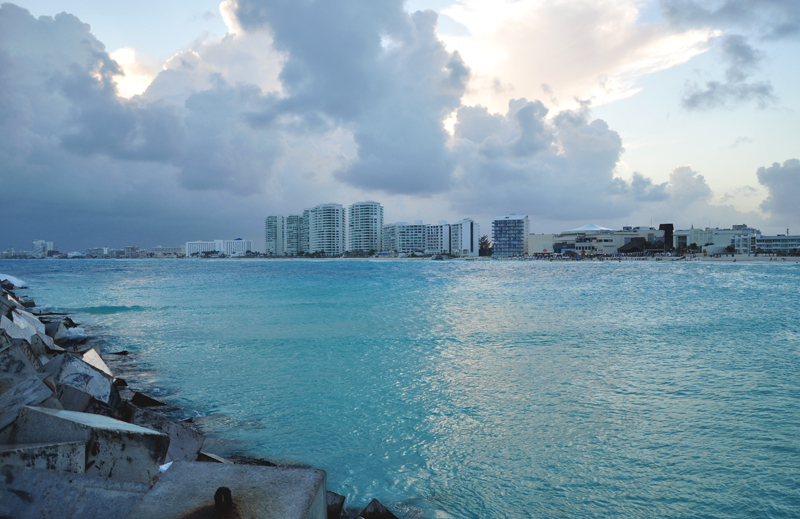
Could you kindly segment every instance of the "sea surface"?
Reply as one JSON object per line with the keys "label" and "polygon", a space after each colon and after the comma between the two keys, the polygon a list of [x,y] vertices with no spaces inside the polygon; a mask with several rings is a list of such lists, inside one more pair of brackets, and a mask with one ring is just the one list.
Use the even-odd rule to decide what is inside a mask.
{"label": "sea surface", "polygon": [[746,517],[800,517],[800,265],[795,263],[577,262],[323,261],[88,260],[84,261],[0,261],[0,272],[24,280],[36,301],[54,310],[71,312],[87,332],[102,338],[104,351],[130,350],[140,371],[131,382],[161,388],[163,400],[182,406],[186,414],[216,417],[214,446],[224,454],[244,452],[285,463],[307,464],[327,471],[328,488],[347,496],[347,506],[359,507],[376,497],[399,514],[425,518]]}

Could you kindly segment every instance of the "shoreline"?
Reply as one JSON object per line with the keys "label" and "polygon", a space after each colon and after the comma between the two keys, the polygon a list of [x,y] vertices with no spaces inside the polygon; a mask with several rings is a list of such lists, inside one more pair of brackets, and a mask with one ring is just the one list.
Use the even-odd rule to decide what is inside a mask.
{"label": "shoreline", "polygon": [[[192,480],[198,471],[221,475],[241,466],[237,484],[244,485],[253,478],[285,478],[286,473],[299,474],[296,487],[281,489],[278,496],[265,494],[254,500],[298,498],[309,502],[300,516],[318,519],[349,519],[363,516],[398,519],[374,498],[363,510],[344,507],[345,497],[327,490],[325,472],[301,463],[274,463],[231,446],[236,445],[209,424],[225,415],[189,416],[185,407],[170,405],[168,396],[162,400],[159,388],[138,382],[130,386],[122,374],[133,381],[146,371],[136,363],[136,355],[125,351],[108,351],[110,344],[91,334],[91,323],[75,323],[69,314],[45,310],[19,292],[27,289],[17,277],[0,274],[0,467],[4,471],[6,486],[0,485],[0,496],[34,495],[39,486],[61,485],[60,474],[68,474],[75,486],[121,484],[133,495],[127,507],[103,518],[139,517],[135,511],[149,507],[160,511],[163,505],[156,496],[160,482],[187,476]],[[32,498],[8,504],[0,499],[0,516],[25,517],[33,513]],[[71,426],[90,431],[85,443],[74,441]],[[54,512],[59,500],[52,500],[39,510]],[[227,442],[226,458],[211,451]],[[14,488],[14,480],[27,479],[22,488]],[[112,494],[102,508],[113,509]],[[234,506],[244,493],[233,492]],[[268,514],[253,517],[277,517]],[[308,488],[309,477],[315,482]]]}

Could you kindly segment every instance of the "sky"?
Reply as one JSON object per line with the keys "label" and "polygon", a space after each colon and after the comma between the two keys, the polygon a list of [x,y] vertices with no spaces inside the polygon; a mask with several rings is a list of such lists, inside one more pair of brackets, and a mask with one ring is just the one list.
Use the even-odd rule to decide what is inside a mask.
{"label": "sky", "polygon": [[0,247],[29,250],[32,239],[53,240],[62,253],[91,247],[175,246],[190,240],[246,238],[263,250],[263,218],[270,214],[296,214],[319,203],[376,200],[385,206],[385,221],[454,221],[471,216],[488,235],[493,217],[513,213],[530,215],[532,233],[557,232],[593,223],[607,227],[672,223],[678,228],[723,227],[745,223],[766,233],[800,233],[800,66],[800,4],[795,0],[413,0],[194,0],[158,1],[20,0],[0,6]]}

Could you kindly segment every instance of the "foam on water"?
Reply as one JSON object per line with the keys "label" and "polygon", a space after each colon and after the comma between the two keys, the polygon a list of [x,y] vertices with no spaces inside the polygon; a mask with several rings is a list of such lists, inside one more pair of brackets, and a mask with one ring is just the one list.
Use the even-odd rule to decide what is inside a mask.
{"label": "foam on water", "polygon": [[6,280],[18,287],[25,286],[25,282],[16,277],[5,274],[0,273],[0,281]]}
{"label": "foam on water", "polygon": [[[397,261],[194,261],[52,262],[0,262],[0,268],[32,282],[31,295],[57,309],[75,308],[74,319],[103,335],[106,351],[129,350],[143,371],[141,377],[164,388],[164,400],[183,406],[187,413],[212,416],[221,455],[242,451],[280,461],[306,463],[327,470],[329,488],[347,496],[349,506],[359,507],[375,496],[397,511],[423,517],[474,518],[615,516],[620,517],[800,517],[800,327],[800,268],[779,268],[780,262],[721,264],[698,262],[596,263]],[[95,312],[99,308],[138,308],[134,311]]]}

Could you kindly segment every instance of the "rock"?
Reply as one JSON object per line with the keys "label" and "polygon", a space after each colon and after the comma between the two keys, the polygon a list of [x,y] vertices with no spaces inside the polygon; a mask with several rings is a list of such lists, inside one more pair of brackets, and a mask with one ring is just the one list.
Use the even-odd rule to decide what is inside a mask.
{"label": "rock", "polygon": [[41,469],[78,474],[84,474],[86,455],[85,450],[86,444],[82,440],[73,442],[5,445],[0,445],[0,465],[10,467],[21,467],[33,469]]}
{"label": "rock", "polygon": [[41,364],[38,358],[33,351],[28,343],[20,339],[15,339],[0,351],[0,373],[35,373],[41,369]]}
{"label": "rock", "polygon": [[47,355],[49,353],[63,351],[60,347],[54,345],[52,338],[46,335],[37,332],[37,334],[31,336],[29,340],[32,349],[37,356]]}
{"label": "rock", "polygon": [[89,395],[100,402],[113,408],[117,405],[119,396],[110,379],[104,374],[80,359],[68,354],[62,354],[51,361],[43,367],[44,371],[54,375],[56,383],[65,386],[69,386]]}
{"label": "rock", "polygon": [[[311,469],[266,467],[212,463],[176,461],[161,477],[155,485],[131,511],[126,519],[150,519],[156,517],[163,519],[174,519],[192,517],[238,517],[254,519],[325,519],[327,515],[326,506],[326,476],[324,471]],[[228,489],[233,506],[229,509],[216,512],[215,497],[222,486]]]}
{"label": "rock", "polygon": [[36,305],[33,299],[28,297],[24,296],[20,298],[22,306],[26,308],[31,308],[36,306]]}
{"label": "rock", "polygon": [[1,281],[0,279],[0,288],[4,289],[5,290],[11,290],[15,289],[15,285],[6,279],[2,279]]}
{"label": "rock", "polygon": [[121,378],[115,377],[114,378],[112,382],[114,386],[119,387],[127,387],[128,385],[126,380]]}
{"label": "rock", "polygon": [[345,496],[329,491],[326,492],[327,510],[327,519],[340,519],[345,500]]}
{"label": "rock", "polygon": [[113,375],[111,371],[99,355],[94,349],[90,349],[82,355],[82,360],[92,367],[96,369],[110,380],[113,380]]}
{"label": "rock", "polygon": [[17,320],[23,320],[35,328],[38,333],[45,334],[46,330],[45,325],[38,320],[34,315],[26,311],[19,309],[17,309],[12,312],[14,318],[14,322],[19,324]]}
{"label": "rock", "polygon": [[15,301],[6,294],[2,294],[0,297],[0,314],[7,315],[18,306]]}
{"label": "rock", "polygon": [[0,326],[6,333],[10,337],[14,339],[21,339],[30,342],[30,337],[36,333],[34,328],[26,323],[22,326],[4,316],[0,316]]}
{"label": "rock", "polygon": [[186,423],[176,422],[151,411],[139,408],[129,403],[124,403],[122,411],[130,423],[158,431],[169,436],[170,442],[167,457],[167,461],[196,461],[200,450],[205,439],[204,435]]}
{"label": "rock", "polygon": [[7,517],[17,519],[41,519],[46,518],[73,519],[123,519],[149,489],[149,485],[89,476],[64,473],[48,470],[26,469],[6,467],[0,469],[0,517]]}
{"label": "rock", "polygon": [[367,507],[361,511],[357,517],[357,519],[399,519],[393,514],[375,498],[367,505]]}
{"label": "rock", "polygon": [[233,464],[233,462],[225,458],[212,453],[200,451],[198,454],[196,461],[201,462],[208,462],[228,464]]}
{"label": "rock", "polygon": [[65,338],[66,334],[66,328],[63,322],[59,321],[56,321],[45,324],[46,334],[54,340],[52,341],[59,341]]}
{"label": "rock", "polygon": [[168,405],[139,392],[135,392],[133,396],[130,401],[134,406],[141,408],[163,406]]}
{"label": "rock", "polygon": [[123,351],[115,352],[111,353],[111,355],[127,356],[130,353],[126,350],[121,350]]}
{"label": "rock", "polygon": [[20,409],[17,419],[12,426],[9,443],[51,443],[75,441],[86,441],[86,457],[85,474],[121,480],[145,483],[151,482],[158,474],[158,466],[163,464],[169,445],[169,437],[155,431],[103,416],[93,414],[25,406]]}
{"label": "rock", "polygon": [[44,375],[37,373],[30,373],[12,374],[4,373],[0,379],[0,430],[12,423],[17,417],[19,409],[26,405],[38,405],[55,396],[52,388],[43,382]]}

